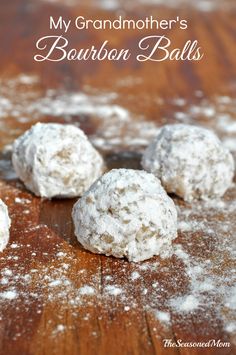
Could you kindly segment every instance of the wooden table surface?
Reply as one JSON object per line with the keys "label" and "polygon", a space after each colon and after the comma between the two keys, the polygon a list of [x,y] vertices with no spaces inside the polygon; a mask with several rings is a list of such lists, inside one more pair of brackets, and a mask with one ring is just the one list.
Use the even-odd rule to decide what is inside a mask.
{"label": "wooden table surface", "polygon": [[[179,213],[179,233],[174,245],[174,257],[164,260],[156,257],[146,262],[136,264],[110,257],[94,255],[82,249],[74,236],[71,218],[71,209],[75,200],[62,200],[44,201],[27,192],[14,174],[11,164],[11,145],[14,139],[36,122],[62,122],[79,124],[104,156],[108,169],[115,167],[140,168],[140,155],[161,124],[179,122],[200,124],[215,130],[236,157],[236,131],[235,127],[236,107],[236,10],[235,1],[146,1],[126,1],[13,0],[0,2],[0,147],[0,196],[8,206],[12,221],[10,243],[0,256],[0,351],[2,355],[123,354],[233,354],[235,350],[235,253],[235,184],[221,201],[209,203],[197,202],[189,205],[174,197]],[[171,38],[174,47],[182,47],[188,39],[198,39],[205,54],[201,62],[173,61],[140,63],[133,59],[126,62],[34,62],[33,57],[36,52],[35,43],[38,38],[49,34],[49,16],[63,16],[69,20],[81,15],[93,19],[115,18],[118,14],[136,19],[151,15],[160,19],[185,18],[189,21],[188,31],[175,29],[162,32]],[[71,47],[98,45],[109,39],[110,47],[137,49],[137,43],[144,35],[153,34],[153,31],[103,31],[95,30],[79,31],[74,28],[67,34]],[[184,342],[206,342],[213,339],[231,343],[231,347],[188,348],[164,347],[163,339],[180,340]],[[62,34],[59,30],[50,33]]]}

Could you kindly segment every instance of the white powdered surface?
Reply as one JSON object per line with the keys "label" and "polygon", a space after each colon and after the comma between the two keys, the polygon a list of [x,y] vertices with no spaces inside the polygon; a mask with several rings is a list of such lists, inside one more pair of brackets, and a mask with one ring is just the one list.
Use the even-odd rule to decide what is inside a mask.
{"label": "white powdered surface", "polygon": [[[174,329],[193,334],[198,330],[198,338],[218,338],[220,331],[225,330],[232,342],[236,331],[234,294],[235,290],[235,257],[236,253],[235,238],[236,187],[235,183],[222,200],[205,202],[199,201],[191,205],[185,204],[181,200],[175,199],[175,203],[178,208],[178,239],[173,240],[174,256],[163,260],[157,257],[145,262],[137,264],[120,259],[101,257],[102,261],[94,254],[80,251],[75,241],[73,247],[68,244],[68,235],[61,234],[56,239],[53,231],[58,229],[57,223],[63,225],[58,214],[58,221],[49,228],[38,222],[38,218],[28,218],[35,215],[35,201],[31,194],[23,193],[11,183],[7,184],[0,181],[2,190],[13,197],[4,199],[14,213],[11,215],[13,233],[16,229],[24,228],[24,234],[12,235],[12,242],[0,256],[1,267],[0,282],[0,318],[4,320],[6,314],[14,310],[14,324],[13,341],[19,338],[26,340],[33,323],[32,314],[38,314],[41,334],[48,338],[60,335],[71,337],[78,331],[77,324],[87,328],[86,321],[91,320],[92,327],[86,334],[90,340],[99,336],[100,332],[96,325],[98,320],[106,327],[108,318],[113,320],[111,326],[115,323],[114,317],[125,319],[126,325],[132,327],[137,331],[147,332],[140,311],[152,315],[154,321],[148,325],[152,336],[165,338],[170,336],[162,326],[168,327],[174,324]],[[173,123],[173,119],[181,123],[200,125],[214,130],[226,146],[236,155],[236,135],[235,131],[236,107],[236,100],[234,96],[217,96],[206,99],[204,93],[198,90],[188,99],[182,97],[170,98],[156,97],[156,93],[142,91],[142,77],[138,82],[132,77],[121,77],[116,84],[112,77],[112,90],[124,90],[125,94],[100,90],[95,92],[89,88],[83,88],[83,91],[66,93],[56,89],[44,91],[39,90],[40,82],[37,76],[21,75],[10,80],[0,79],[0,127],[3,132],[1,146],[7,145],[0,161],[1,176],[5,179],[16,179],[10,163],[11,142],[38,120],[45,120],[45,109],[48,119],[54,122],[65,122],[83,126],[87,121],[93,130],[88,132],[97,148],[105,152],[134,151],[140,153],[158,133],[159,127],[152,119],[160,118],[160,124]],[[198,303],[184,311],[180,309],[187,296],[193,296]],[[131,95],[132,88],[140,84],[140,95]],[[137,102],[142,102],[142,112],[145,117],[137,115]],[[54,280],[60,280],[57,286],[48,286]],[[48,309],[55,309],[53,317],[49,317]],[[27,314],[22,320],[22,306]],[[69,317],[72,321],[69,326],[66,321]],[[144,107],[153,107],[150,112]],[[3,326],[8,327],[7,319]],[[94,289],[93,295],[90,288]]]}
{"label": "white powdered surface", "polygon": [[123,293],[123,292],[122,288],[118,287],[115,285],[107,285],[107,287],[106,285],[104,289],[105,293],[106,293],[112,296],[117,296]]}
{"label": "white powdered surface", "polygon": [[92,146],[83,132],[78,128],[71,125],[50,124],[45,124],[37,123],[14,142],[12,159],[14,168],[17,174],[24,183],[26,187],[38,196],[49,198],[56,197],[72,197],[81,195],[103,172],[103,159],[99,154]]}
{"label": "white powdered surface", "polygon": [[93,287],[86,285],[84,286],[79,289],[79,293],[82,295],[93,295],[95,293],[95,289]]}
{"label": "white powdered surface", "polygon": [[9,290],[1,293],[0,296],[3,299],[9,300],[13,300],[13,299],[17,298],[18,295],[17,292],[14,291],[14,288],[13,290]]}
{"label": "white powdered surface", "polygon": [[[12,140],[25,130],[25,126],[44,119],[45,115],[51,117],[56,122],[60,121],[77,125],[88,125],[94,127],[93,131],[90,135],[90,139],[96,148],[102,151],[119,150],[123,147],[135,149],[141,151],[147,146],[149,142],[158,132],[158,128],[155,123],[146,121],[142,117],[138,116],[116,103],[119,96],[116,92],[104,92],[87,89],[90,93],[82,92],[71,92],[67,93],[56,90],[47,90],[43,96],[37,89],[37,77],[23,75],[7,81],[0,80],[0,128],[7,132],[6,141],[1,142],[6,145],[6,151],[11,151],[11,145],[5,144],[12,143],[9,140],[9,133]],[[12,122],[13,120],[18,129],[9,131],[8,122]],[[129,82],[124,85],[132,85],[136,82],[134,78],[129,78]],[[119,81],[116,86],[121,86]],[[17,90],[18,95],[14,95]],[[6,164],[6,160],[1,163]]]}
{"label": "white powdered surface", "polygon": [[152,173],[160,179],[166,190],[170,193],[174,193],[187,201],[191,201],[194,199],[213,199],[217,197],[221,197],[231,185],[234,175],[234,161],[232,156],[228,150],[212,132],[204,128],[200,127],[181,124],[163,126],[158,135],[150,144],[144,153],[142,160],[142,165],[144,169]]}
{"label": "white powdered surface", "polygon": [[197,298],[196,298],[192,295],[187,295],[187,296],[176,298],[170,301],[170,305],[174,308],[179,312],[188,312],[193,311],[199,307],[199,302]]}
{"label": "white powdered surface", "polygon": [[[166,331],[174,321],[176,327],[195,333],[195,326],[203,337],[217,335],[218,329],[222,329],[231,336],[236,332],[235,311],[235,225],[235,188],[229,192],[224,200],[205,202],[186,206],[177,199],[179,220],[179,237],[173,241],[174,256],[163,260],[157,257],[145,262],[137,264],[117,259],[112,260],[106,257],[101,265],[94,254],[85,254],[89,269],[84,266],[85,255],[77,252],[74,246],[64,246],[62,252],[60,243],[55,242],[54,235],[50,229],[45,226],[30,222],[25,230],[24,235],[10,244],[5,253],[0,258],[2,265],[0,281],[1,286],[0,297],[0,318],[5,311],[14,307],[15,317],[15,333],[13,340],[24,337],[28,329],[21,326],[21,317],[22,301],[25,309],[29,314],[25,321],[29,326],[31,318],[30,312],[41,314],[43,306],[55,308],[53,319],[48,318],[44,336],[54,337],[58,332],[74,333],[76,325],[69,326],[63,323],[68,316],[77,321],[79,316],[80,324],[97,318],[93,308],[98,309],[100,323],[111,313],[117,314],[125,312],[128,316],[127,322],[132,326],[131,314],[142,309],[153,316],[156,321],[150,328],[154,336],[166,336]],[[33,196],[19,194],[16,189],[14,196],[23,202],[18,203],[14,218],[17,221],[25,209],[34,210]],[[142,317],[135,316],[135,327],[141,327]],[[88,336],[96,336],[98,330],[94,328]],[[219,214],[224,214],[224,223],[218,218]],[[156,331],[157,323],[163,326]],[[17,305],[21,299],[20,309]],[[202,325],[205,321],[207,328]],[[48,242],[51,246],[48,251]]]}
{"label": "white powdered surface", "polygon": [[72,215],[75,227],[75,233],[80,243],[87,249],[95,253],[100,253],[108,255],[112,255],[119,258],[127,257],[129,261],[140,261],[148,259],[155,255],[160,255],[164,257],[170,256],[172,240],[176,237],[177,223],[177,213],[173,202],[167,195],[161,185],[159,180],[153,175],[142,171],[127,169],[115,169],[104,175],[96,182],[91,187],[74,206]]}
{"label": "white powdered surface", "polygon": [[9,239],[9,231],[11,223],[11,221],[8,214],[8,209],[5,203],[0,199],[0,251],[1,253],[8,243]]}
{"label": "white powdered surface", "polygon": [[155,312],[155,317],[162,323],[166,325],[170,325],[170,314],[167,312],[165,312],[157,310]]}
{"label": "white powdered surface", "polygon": [[[62,91],[51,89],[42,94],[38,89],[39,78],[35,76],[21,75],[10,80],[0,80],[0,128],[7,134],[2,139],[1,145],[6,145],[6,152],[11,151],[11,141],[25,131],[26,127],[40,120],[45,120],[45,115],[51,117],[51,121],[71,123],[79,125],[93,127],[90,138],[95,147],[104,152],[125,150],[142,153],[152,139],[156,137],[159,132],[159,128],[157,124],[151,121],[153,115],[145,117],[138,115],[117,103],[121,96],[115,92],[106,92],[85,87],[83,91],[66,93]],[[126,96],[130,106],[136,107],[137,100],[143,100],[147,105],[157,109],[166,105],[174,112],[160,118],[162,124],[173,122],[173,117],[180,123],[200,125],[212,129],[219,135],[225,146],[229,148],[232,152],[236,152],[236,138],[235,125],[236,99],[229,96],[217,96],[206,100],[202,91],[196,90],[191,101],[181,97],[173,99],[165,99],[145,93],[138,97],[127,94]],[[129,77],[125,79],[121,78],[112,86],[118,90],[122,87],[127,88],[132,92],[132,87],[137,85],[136,77]],[[6,178],[16,178],[9,166]],[[2,158],[0,165],[4,167],[10,162]],[[12,130],[12,126],[19,128]]]}

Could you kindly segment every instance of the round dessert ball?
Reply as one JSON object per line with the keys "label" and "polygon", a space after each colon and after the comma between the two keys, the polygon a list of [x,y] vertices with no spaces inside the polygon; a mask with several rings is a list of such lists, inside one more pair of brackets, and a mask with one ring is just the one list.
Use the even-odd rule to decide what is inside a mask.
{"label": "round dessert ball", "polygon": [[149,146],[145,152],[142,159],[142,165],[145,170],[152,173],[160,179],[167,192],[174,193],[189,202],[195,199],[203,199],[216,198],[222,196],[230,186],[232,182],[234,174],[234,161],[232,155],[223,145],[215,134],[207,129],[195,126],[180,124],[168,125],[162,127],[158,135]]}
{"label": "round dessert ball", "polygon": [[27,188],[32,191],[35,195],[47,198],[60,197],[65,197],[69,198],[81,195],[103,172],[103,160],[99,153],[93,147],[83,132],[78,128],[72,125],[54,124],[55,123],[44,124],[38,123],[27,131],[14,142],[12,159],[14,168],[18,176],[24,183]]}
{"label": "round dessert ball", "polygon": [[162,187],[160,182],[154,175],[143,171],[139,171],[128,169],[114,169],[102,176],[99,180],[94,183],[78,202],[74,205],[72,215],[75,227],[75,233],[79,242],[87,249],[95,253],[99,253],[120,258],[125,257],[130,261],[138,262],[148,259],[155,255],[159,255],[164,258],[170,256],[172,248],[171,247],[172,240],[177,236],[177,214],[175,206]]}
{"label": "round dessert ball", "polygon": [[9,239],[9,231],[11,223],[8,213],[8,209],[7,207],[1,199],[0,201],[0,222],[1,220],[0,227],[0,251],[1,253],[8,243]]}

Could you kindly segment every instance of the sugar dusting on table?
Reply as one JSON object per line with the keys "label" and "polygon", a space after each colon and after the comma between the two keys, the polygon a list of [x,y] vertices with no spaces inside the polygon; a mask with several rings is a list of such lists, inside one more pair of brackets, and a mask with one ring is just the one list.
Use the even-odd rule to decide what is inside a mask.
{"label": "sugar dusting on table", "polygon": [[[1,181],[1,189],[6,195],[5,200],[13,214],[12,242],[0,257],[1,268],[0,317],[4,317],[5,311],[14,308],[16,322],[14,339],[24,336],[25,329],[16,323],[21,316],[22,301],[31,324],[30,310],[34,309],[37,314],[42,315],[45,307],[56,307],[55,319],[48,319],[52,330],[49,336],[53,337],[74,330],[63,323],[66,311],[74,319],[80,319],[83,323],[97,315],[94,305],[101,311],[99,316],[102,320],[104,312],[123,312],[130,315],[137,309],[141,309],[155,319],[156,324],[163,325],[163,337],[172,324],[179,324],[187,329],[192,329],[192,318],[196,323],[206,319],[209,329],[199,327],[199,331],[204,335],[215,331],[216,327],[221,327],[231,336],[236,333],[235,310],[235,229],[236,189],[234,184],[223,200],[195,203],[188,205],[176,199],[179,212],[179,235],[174,245],[172,258],[164,261],[157,257],[145,262],[135,265],[124,260],[117,260],[89,254],[66,242],[55,237],[55,233],[47,225],[39,224],[38,219],[28,221],[35,207],[34,198],[29,194],[21,192],[22,186],[19,182],[9,185]],[[97,148],[104,152],[125,151],[142,152],[152,138],[157,134],[159,127],[147,117],[138,116],[119,104],[119,94],[112,92],[95,93],[88,90],[68,94],[55,90],[50,90],[43,94],[37,89],[38,77],[22,75],[14,79],[6,81],[2,80],[0,88],[0,102],[1,110],[0,125],[7,133],[2,144],[7,144],[0,161],[1,176],[6,180],[16,179],[10,165],[11,141],[27,127],[48,115],[58,122],[65,122],[83,125],[86,120],[90,121],[95,128],[90,137]],[[169,99],[169,105],[173,109],[175,121],[193,124],[198,124],[214,129],[235,155],[236,149],[235,114],[236,110],[236,99],[228,96],[219,96],[209,99],[203,99],[204,94],[199,90],[194,93],[194,103],[181,97]],[[81,268],[80,263],[86,257],[92,268]],[[19,239],[15,239],[15,233],[24,224],[26,228],[23,234],[19,233]],[[162,105],[162,97],[157,101],[150,97],[155,105]],[[97,336],[97,330],[94,329],[92,336]],[[11,125],[19,128],[12,130]],[[17,87],[18,95],[14,94]]]}
{"label": "sugar dusting on table", "polygon": [[[160,127],[148,117],[134,113],[127,108],[118,104],[121,95],[115,92],[98,91],[86,86],[83,91],[75,92],[64,92],[60,90],[51,89],[43,93],[38,89],[39,77],[23,74],[10,80],[0,80],[0,129],[7,132],[1,144],[5,147],[5,152],[10,153],[12,140],[18,136],[31,125],[38,121],[44,121],[50,117],[50,122],[72,123],[86,130],[94,146],[102,152],[133,151],[142,153],[151,140],[157,135]],[[195,90],[191,101],[180,96],[169,100],[150,95],[142,98],[148,101],[153,107],[165,104],[171,108],[173,112],[172,116],[161,117],[162,124],[176,122],[190,124],[197,124],[212,129],[221,138],[223,142],[231,151],[236,152],[236,127],[235,122],[236,98],[228,96],[218,96],[206,99],[202,90]],[[132,87],[136,85],[136,77],[130,77],[123,85]],[[127,95],[130,104],[135,107],[137,98]],[[121,79],[113,86],[118,89],[122,80]],[[3,157],[0,164],[7,164]],[[17,129],[9,129],[14,125]],[[14,95],[17,90],[18,95]]]}
{"label": "sugar dusting on table", "polygon": [[[104,313],[123,311],[130,314],[140,308],[155,319],[157,323],[162,325],[161,336],[171,327],[173,321],[191,329],[193,317],[198,322],[198,314],[208,319],[209,329],[201,329],[202,333],[210,333],[217,323],[221,323],[225,332],[231,335],[236,331],[236,325],[234,317],[236,308],[235,267],[235,243],[234,239],[235,219],[235,187],[233,187],[223,200],[197,203],[188,205],[176,199],[179,212],[179,236],[173,246],[173,257],[164,261],[157,257],[139,264],[128,263],[127,261],[103,257],[102,262],[99,267],[86,269],[80,267],[81,258],[87,257],[93,265],[92,260],[100,257],[95,255],[79,252],[77,248],[69,244],[61,250],[61,243],[55,243],[53,234],[46,225],[30,224],[24,234],[24,239],[14,240],[0,258],[0,262],[2,266],[0,282],[1,286],[0,299],[2,316],[4,316],[4,310],[10,307],[15,307],[15,321],[20,316],[19,301],[23,302],[26,311],[32,308],[39,314],[48,306],[56,307],[56,314],[53,321],[55,326],[49,336],[54,337],[59,333],[71,331],[63,322],[66,310],[72,318],[85,322],[94,317],[94,305],[100,309],[98,316],[102,319]],[[33,209],[33,198],[29,195],[20,197],[15,189],[18,209],[12,218],[16,221],[23,208]],[[48,243],[52,243],[50,253],[44,251],[43,242],[37,242],[37,238]],[[24,329],[19,329],[14,339],[24,335]],[[224,214],[224,224],[216,217],[220,213]],[[27,235],[31,235],[31,240],[35,240],[33,244],[26,242]],[[21,254],[27,249],[23,260]],[[14,260],[17,255],[21,260]]]}

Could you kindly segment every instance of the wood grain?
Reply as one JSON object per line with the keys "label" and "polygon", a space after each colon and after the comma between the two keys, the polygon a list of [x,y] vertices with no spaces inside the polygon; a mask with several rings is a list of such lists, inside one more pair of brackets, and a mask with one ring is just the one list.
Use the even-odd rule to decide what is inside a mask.
{"label": "wood grain", "polygon": [[[0,195],[9,207],[12,223],[10,244],[0,257],[2,277],[7,277],[11,288],[16,288],[19,296],[12,300],[0,300],[0,354],[5,355],[25,355],[128,354],[200,354],[213,355],[234,354],[234,337],[226,331],[222,320],[211,305],[203,304],[201,310],[184,315],[165,308],[164,301],[168,297],[187,293],[189,281],[183,262],[175,256],[167,260],[161,260],[157,257],[148,262],[146,270],[122,260],[92,254],[82,249],[75,239],[71,217],[71,209],[75,200],[61,200],[45,201],[31,195],[15,177],[10,162],[10,153],[5,150],[1,154],[0,177]],[[190,38],[198,39],[205,53],[204,59],[199,63],[187,62],[138,63],[133,59],[126,63],[92,62],[35,63],[32,58],[35,53],[35,40],[48,33],[48,19],[51,15],[74,19],[80,15],[91,18],[115,18],[116,11],[106,11],[87,2],[68,6],[61,1],[50,2],[23,0],[12,0],[0,3],[0,61],[1,95],[16,101],[26,96],[28,101],[18,103],[18,108],[46,95],[48,89],[69,93],[89,90],[96,95],[113,92],[118,93],[113,103],[127,109],[135,117],[142,116],[144,120],[159,124],[176,121],[176,111],[181,109],[172,103],[175,99],[184,98],[187,107],[198,105],[206,99],[207,104],[214,102],[215,97],[229,97],[236,100],[236,52],[235,41],[236,35],[234,2],[224,2],[231,4],[229,12],[227,5],[207,13],[190,6],[175,7],[132,5],[125,13],[131,18],[141,18],[151,14],[160,18],[173,18],[180,16],[188,19],[191,25],[188,31],[172,30],[167,32],[176,47],[180,47]],[[79,34],[75,29],[70,34],[71,47],[82,46],[98,45],[108,38],[111,46],[136,48],[135,43],[146,33],[135,31],[83,31]],[[202,232],[193,232],[194,247],[190,245],[187,233],[180,232],[176,243],[181,243],[191,255],[209,259],[217,270],[217,245]],[[116,167],[140,168],[140,150],[121,145],[115,148],[102,151],[109,169]],[[30,114],[24,122],[13,114],[15,107],[11,107],[7,116],[1,119],[1,149],[38,120]],[[207,341],[213,338],[231,342],[231,348],[163,348],[163,339],[181,339],[185,341]],[[100,122],[94,115],[71,115],[70,121],[79,122],[86,133],[92,136],[98,131]],[[209,225],[216,225],[219,221],[234,228],[235,210],[225,213],[219,210],[203,217]],[[125,298],[106,296],[106,286],[110,284],[110,276],[114,285],[125,290]],[[155,308],[171,313],[171,326],[167,327],[155,317]],[[22,74],[38,77],[36,83],[26,86],[14,80]],[[225,261],[218,271],[226,275],[235,265],[225,251]],[[46,122],[67,122],[66,116],[42,115],[37,119]],[[77,290],[86,285],[92,285],[95,294],[78,298]],[[215,120],[207,122],[200,112],[196,121],[217,129]],[[229,204],[235,201],[236,191],[233,187],[227,194],[224,201]],[[58,279],[64,280],[65,284],[49,288],[49,284]],[[176,197],[175,203],[182,208],[191,208]],[[132,273],[138,270],[141,277],[132,282]],[[7,286],[1,283],[1,292],[5,291]],[[201,222],[200,217],[196,214],[193,220]],[[152,285],[158,282],[158,292]],[[13,275],[7,275],[6,270],[12,271]],[[232,114],[233,108],[229,106],[228,110]],[[143,290],[147,290],[147,295],[143,296]],[[201,99],[195,94],[201,92]],[[127,78],[132,78],[126,86]],[[224,314],[227,319],[227,308]]]}

